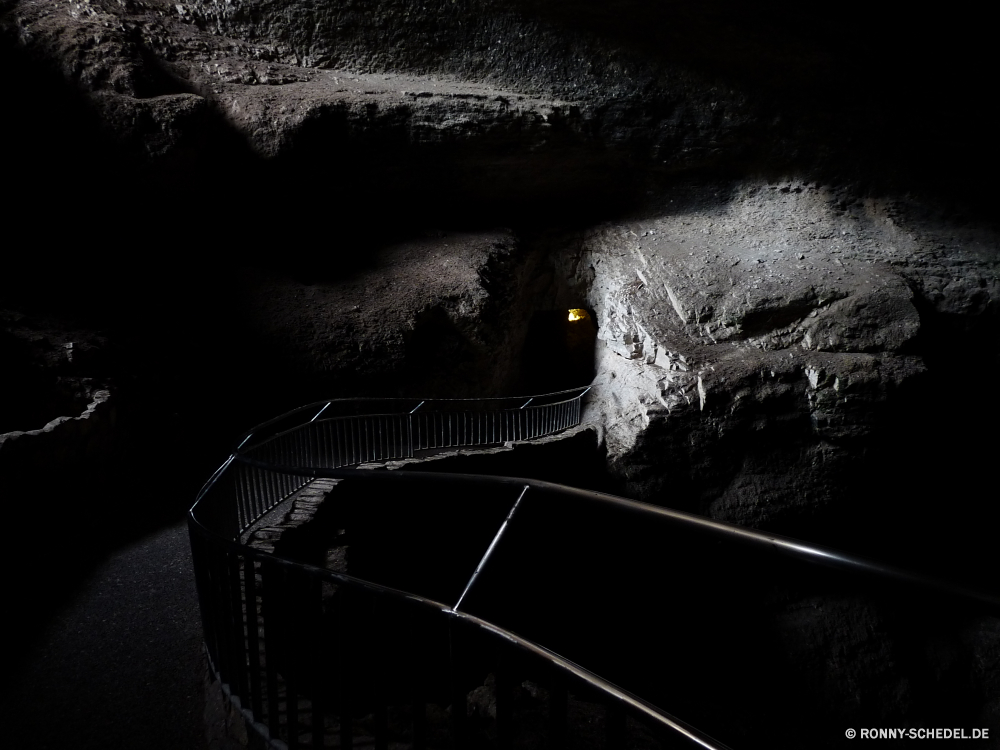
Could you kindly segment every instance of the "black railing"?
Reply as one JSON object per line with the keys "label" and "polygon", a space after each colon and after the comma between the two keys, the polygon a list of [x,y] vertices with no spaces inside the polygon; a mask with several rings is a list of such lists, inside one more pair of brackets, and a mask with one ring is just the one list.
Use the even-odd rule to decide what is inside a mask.
{"label": "black railing", "polygon": [[[482,401],[330,401],[304,407],[254,429],[206,484],[191,511],[189,525],[208,654],[214,671],[260,731],[292,748],[356,745],[430,747],[515,746],[526,737],[545,738],[549,747],[725,747],[654,704],[683,699],[682,694],[662,689],[663,678],[632,672],[608,656],[609,646],[623,644],[636,662],[667,650],[683,651],[685,643],[659,637],[648,625],[650,582],[658,586],[705,549],[704,568],[732,554],[822,566],[997,609],[998,598],[967,591],[829,549],[599,493],[532,480],[401,471],[357,471],[346,466],[417,456],[421,450],[532,439],[578,425],[584,389],[533,399]],[[318,477],[343,480],[333,491],[334,527],[351,533],[349,573],[324,568],[317,559],[292,559],[255,549],[246,542],[255,525]],[[635,558],[610,566],[592,560],[614,529],[630,529],[621,549]],[[698,680],[698,674],[678,668],[676,680]],[[595,632],[612,643],[594,643]]]}

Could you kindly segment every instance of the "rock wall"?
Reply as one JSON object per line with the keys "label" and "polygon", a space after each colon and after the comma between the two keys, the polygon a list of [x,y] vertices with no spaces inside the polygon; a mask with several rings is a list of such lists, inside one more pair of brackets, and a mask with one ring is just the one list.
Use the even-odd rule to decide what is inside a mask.
{"label": "rock wall", "polygon": [[[589,419],[599,427],[613,486],[635,497],[992,584],[993,426],[1000,414],[991,379],[998,363],[997,146],[988,96],[995,74],[989,28],[971,9],[881,19],[871,10],[788,5],[550,2],[487,0],[369,2],[96,0],[63,3],[0,1],[0,58],[11,82],[1,138],[17,147],[10,169],[21,188],[4,210],[48,250],[23,242],[12,249],[0,291],[15,310],[54,310],[109,333],[120,353],[108,371],[148,452],[167,456],[182,443],[205,477],[227,448],[223,436],[310,399],[338,395],[481,395],[514,390],[531,368],[559,374],[558,347],[522,349],[533,315],[586,306],[599,326]],[[849,603],[828,602],[828,618],[806,601],[790,604],[775,632],[814,667],[832,652],[840,678],[861,670],[866,693],[909,707],[879,636],[862,637],[879,618]],[[967,638],[979,664],[993,664],[987,628]],[[2,337],[0,355],[20,362],[25,352]],[[28,437],[0,445],[0,462]]]}
{"label": "rock wall", "polygon": [[[993,511],[987,473],[966,461],[958,483],[948,463],[957,454],[976,455],[978,420],[996,413],[996,399],[985,393],[972,411],[953,399],[938,400],[963,358],[969,371],[987,372],[997,363],[997,239],[988,228],[944,226],[919,204],[884,198],[858,198],[816,183],[759,180],[671,191],[637,215],[566,237],[556,266],[569,294],[584,294],[598,316],[600,340],[593,412],[603,422],[610,464],[635,496],[729,521],[848,544],[915,524],[926,534],[952,524],[956,549],[971,518],[987,519]],[[963,504],[962,521],[941,522],[932,496],[950,482],[980,499]],[[938,430],[949,433],[952,444],[929,450],[924,446]],[[893,542],[868,551],[893,555]]]}

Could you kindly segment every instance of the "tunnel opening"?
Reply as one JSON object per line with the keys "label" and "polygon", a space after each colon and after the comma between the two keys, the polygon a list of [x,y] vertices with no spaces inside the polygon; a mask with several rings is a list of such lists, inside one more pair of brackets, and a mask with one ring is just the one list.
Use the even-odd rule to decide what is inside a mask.
{"label": "tunnel opening", "polygon": [[544,393],[588,385],[592,382],[596,371],[595,348],[597,336],[597,326],[591,314],[585,307],[537,311],[531,317],[527,326],[521,356],[521,376],[517,391],[524,393]]}

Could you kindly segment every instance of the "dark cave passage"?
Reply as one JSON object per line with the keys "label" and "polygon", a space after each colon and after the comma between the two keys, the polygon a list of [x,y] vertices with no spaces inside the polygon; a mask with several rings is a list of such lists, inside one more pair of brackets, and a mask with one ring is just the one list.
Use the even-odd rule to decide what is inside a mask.
{"label": "dark cave passage", "polygon": [[518,392],[528,394],[554,392],[590,384],[595,374],[595,351],[597,327],[592,315],[584,307],[559,310],[546,310],[535,312],[529,321],[521,355],[521,373]]}

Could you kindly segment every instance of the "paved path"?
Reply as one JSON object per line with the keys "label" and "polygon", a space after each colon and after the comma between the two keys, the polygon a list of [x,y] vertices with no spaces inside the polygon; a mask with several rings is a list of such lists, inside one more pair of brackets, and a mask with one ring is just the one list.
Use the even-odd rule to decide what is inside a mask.
{"label": "paved path", "polygon": [[200,660],[202,637],[186,527],[183,523],[168,527],[110,555],[78,590],[70,602],[49,624],[39,643],[27,657],[24,673],[13,682],[14,694],[3,701],[5,710],[13,709],[0,730],[0,744],[5,747],[71,750],[205,750]]}

